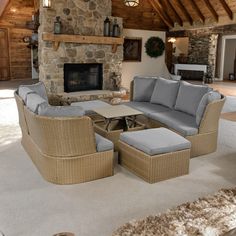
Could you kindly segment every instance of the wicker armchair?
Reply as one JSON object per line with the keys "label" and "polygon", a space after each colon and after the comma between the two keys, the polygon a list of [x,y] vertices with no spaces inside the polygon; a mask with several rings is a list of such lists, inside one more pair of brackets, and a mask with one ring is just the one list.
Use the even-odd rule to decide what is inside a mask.
{"label": "wicker armchair", "polygon": [[58,184],[72,184],[85,182],[113,175],[113,150],[98,152],[97,153],[95,135],[91,119],[85,116],[79,117],[46,117],[37,115],[29,110],[25,105],[22,99],[15,92],[15,97],[19,114],[19,122],[22,133],[22,145],[31,158],[34,163],[41,174],[47,181]]}

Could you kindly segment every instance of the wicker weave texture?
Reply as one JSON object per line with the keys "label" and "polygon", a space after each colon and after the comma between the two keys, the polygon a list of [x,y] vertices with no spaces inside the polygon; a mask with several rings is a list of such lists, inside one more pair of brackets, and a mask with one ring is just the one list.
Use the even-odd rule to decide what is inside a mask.
{"label": "wicker weave texture", "polygon": [[168,179],[187,174],[189,173],[189,167],[190,149],[174,152],[152,156],[150,156],[143,152],[138,150],[135,148],[119,140],[119,156],[121,165],[125,167],[138,176],[150,183],[153,183]]}
{"label": "wicker weave texture", "polygon": [[[91,119],[87,117],[67,118],[53,118],[38,116],[28,110],[24,105],[23,101],[16,95],[17,104],[20,120],[20,124],[22,131],[22,144],[28,154],[43,177],[48,181],[57,184],[73,184],[80,183],[102,178],[113,175],[113,150],[102,152],[96,152],[95,136]],[[24,130],[28,127],[29,133]]]}

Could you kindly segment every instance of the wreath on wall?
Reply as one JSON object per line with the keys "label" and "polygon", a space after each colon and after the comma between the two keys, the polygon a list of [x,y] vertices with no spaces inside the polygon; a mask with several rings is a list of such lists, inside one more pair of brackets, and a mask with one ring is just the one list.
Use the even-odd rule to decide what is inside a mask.
{"label": "wreath on wall", "polygon": [[146,51],[147,55],[150,55],[148,56],[156,58],[162,55],[165,49],[165,45],[162,39],[158,37],[153,37],[149,38],[145,44]]}

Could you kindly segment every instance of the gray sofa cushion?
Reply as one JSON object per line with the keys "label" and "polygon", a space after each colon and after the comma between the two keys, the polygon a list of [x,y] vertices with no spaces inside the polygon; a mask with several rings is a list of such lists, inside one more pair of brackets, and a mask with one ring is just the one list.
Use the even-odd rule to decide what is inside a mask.
{"label": "gray sofa cushion", "polygon": [[85,114],[84,109],[78,106],[74,107],[68,106],[51,106],[46,103],[41,103],[43,104],[39,104],[38,109],[38,110],[37,114],[39,115],[51,117],[69,117],[82,116]]}
{"label": "gray sofa cushion", "polygon": [[161,78],[157,78],[159,79],[156,81],[155,89],[154,87],[153,93],[151,97],[151,103],[161,104],[170,108],[173,108],[175,104],[179,88],[179,82],[177,81],[169,80]]}
{"label": "gray sofa cushion", "polygon": [[172,152],[178,151],[191,148],[191,143],[187,140],[181,136],[165,128],[157,128],[153,129],[149,129],[140,131],[126,132],[122,133],[120,136],[120,140],[135,148],[144,152],[150,155],[154,155]]}
{"label": "gray sofa cushion", "polygon": [[33,112],[37,114],[38,114],[38,109],[39,105],[43,104],[48,105],[47,101],[37,94],[35,93],[31,93],[27,95],[26,104],[27,107]]}
{"label": "gray sofa cushion", "polygon": [[143,77],[135,76],[134,78],[133,95],[133,101],[142,102],[149,102],[151,98],[153,90],[154,89],[157,77]]}
{"label": "gray sofa cushion", "polygon": [[106,151],[113,150],[114,146],[114,144],[109,140],[103,137],[98,134],[95,133],[96,145],[97,150],[98,152],[102,152]]}
{"label": "gray sofa cushion", "polygon": [[197,113],[198,106],[204,94],[206,94],[208,91],[208,86],[196,85],[191,84],[184,81],[180,81],[180,86],[178,94],[176,101],[175,109],[181,111],[185,112],[191,115],[196,116],[196,111]]}
{"label": "gray sofa cushion", "polygon": [[217,91],[211,91],[207,93],[202,97],[202,98],[199,104],[196,114],[196,121],[197,125],[200,125],[200,123],[202,119],[204,113],[207,105],[211,102],[221,99],[221,94]]}
{"label": "gray sofa cushion", "polygon": [[195,117],[190,115],[183,112],[175,111],[168,111],[170,112],[154,113],[150,114],[150,118],[152,118],[152,119],[160,122],[170,128],[178,132],[182,135],[185,136],[189,136],[194,135],[198,133],[198,124],[197,126]]}
{"label": "gray sofa cushion", "polygon": [[26,87],[30,89],[35,92],[45,100],[48,102],[48,99],[46,90],[43,82],[38,82],[38,83],[30,85],[22,85],[18,88],[20,89],[22,87]]}
{"label": "gray sofa cushion", "polygon": [[149,116],[149,114],[159,112],[164,112],[172,110],[167,107],[161,105],[149,103],[150,102],[125,102],[124,105],[131,107],[140,111],[144,113],[144,115]]}
{"label": "gray sofa cushion", "polygon": [[22,87],[24,86],[18,88],[18,94],[23,100],[26,105],[27,98],[27,95],[32,93],[36,93],[34,91],[27,87]]}
{"label": "gray sofa cushion", "polygon": [[111,105],[107,103],[100,100],[91,100],[93,101],[89,101],[77,102],[71,103],[71,106],[78,106],[82,108],[83,108],[84,111],[86,115],[92,114],[96,112],[92,111],[96,108],[101,108],[107,106],[111,106]]}

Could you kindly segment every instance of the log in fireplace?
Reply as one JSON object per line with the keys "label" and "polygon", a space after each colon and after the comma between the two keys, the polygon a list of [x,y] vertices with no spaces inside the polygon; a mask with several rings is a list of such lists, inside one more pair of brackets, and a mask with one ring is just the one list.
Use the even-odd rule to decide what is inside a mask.
{"label": "log in fireplace", "polygon": [[64,64],[64,91],[67,92],[85,91],[94,90],[102,90],[103,86],[103,65],[99,63],[90,63],[82,64],[84,63],[79,64],[68,63]]}

